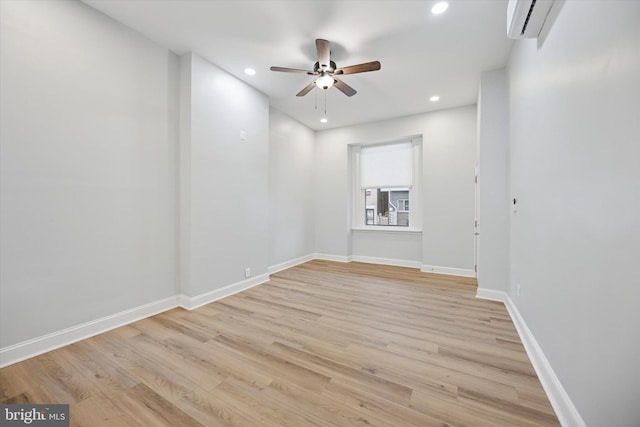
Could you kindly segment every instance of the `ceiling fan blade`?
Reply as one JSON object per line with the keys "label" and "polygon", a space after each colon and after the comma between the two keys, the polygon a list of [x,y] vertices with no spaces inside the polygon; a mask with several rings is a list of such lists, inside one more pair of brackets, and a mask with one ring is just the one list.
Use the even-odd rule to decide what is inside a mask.
{"label": "ceiling fan blade", "polygon": [[334,77],[334,86],[342,92],[349,97],[354,96],[357,92],[357,91],[342,81]]}
{"label": "ceiling fan blade", "polygon": [[315,75],[315,73],[311,71],[284,67],[273,66],[269,68],[272,71],[284,72],[293,73],[306,74],[311,75]]}
{"label": "ceiling fan blade", "polygon": [[330,56],[330,42],[326,40],[322,39],[316,39],[316,46],[318,57],[318,62],[320,69],[331,69]]}
{"label": "ceiling fan blade", "polygon": [[315,84],[315,80],[314,80],[299,92],[296,96],[300,97],[304,96],[308,93],[316,86]]}
{"label": "ceiling fan blade", "polygon": [[371,62],[349,66],[336,69],[334,73],[336,75],[343,75],[359,73],[372,71],[376,71],[381,69],[381,63],[378,61],[373,61]]}

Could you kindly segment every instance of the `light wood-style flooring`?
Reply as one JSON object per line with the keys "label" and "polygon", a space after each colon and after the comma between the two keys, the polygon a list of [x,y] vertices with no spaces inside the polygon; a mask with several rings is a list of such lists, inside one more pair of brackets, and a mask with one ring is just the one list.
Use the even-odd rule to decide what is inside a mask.
{"label": "light wood-style flooring", "polygon": [[174,309],[0,370],[0,403],[69,403],[72,426],[500,426],[559,425],[557,420],[503,304],[476,299],[474,280],[422,273],[414,269],[355,263],[344,264],[325,261],[312,261],[273,275],[269,282],[192,311]]}

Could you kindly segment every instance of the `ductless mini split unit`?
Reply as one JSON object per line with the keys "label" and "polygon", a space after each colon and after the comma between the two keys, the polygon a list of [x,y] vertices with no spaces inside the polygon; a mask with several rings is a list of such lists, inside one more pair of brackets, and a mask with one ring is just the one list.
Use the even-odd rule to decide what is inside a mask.
{"label": "ductless mini split unit", "polygon": [[541,32],[550,11],[554,3],[554,0],[509,0],[507,8],[507,33],[508,37],[513,39],[530,38],[537,38]]}

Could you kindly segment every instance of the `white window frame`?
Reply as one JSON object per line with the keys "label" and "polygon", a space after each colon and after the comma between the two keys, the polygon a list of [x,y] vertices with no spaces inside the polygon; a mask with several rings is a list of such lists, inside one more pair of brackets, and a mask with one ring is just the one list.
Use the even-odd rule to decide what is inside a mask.
{"label": "white window frame", "polygon": [[[351,169],[352,177],[351,181],[352,207],[352,212],[351,216],[352,222],[352,229],[356,230],[406,232],[422,232],[422,136],[413,136],[394,140],[371,143],[354,144],[350,145],[351,155]],[[367,225],[365,219],[366,214],[365,207],[365,189],[362,188],[360,178],[360,157],[362,147],[378,145],[388,145],[396,143],[405,143],[412,142],[412,185],[409,190],[409,226]]]}

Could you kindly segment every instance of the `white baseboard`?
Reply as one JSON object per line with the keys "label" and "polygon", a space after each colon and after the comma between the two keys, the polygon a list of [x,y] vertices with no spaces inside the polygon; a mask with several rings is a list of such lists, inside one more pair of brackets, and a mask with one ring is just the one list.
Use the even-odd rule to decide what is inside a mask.
{"label": "white baseboard", "polygon": [[380,258],[376,257],[358,256],[355,255],[351,257],[351,261],[367,263],[387,265],[394,266],[407,267],[419,269],[421,266],[421,261],[413,261],[397,259]]}
{"label": "white baseboard", "polygon": [[181,307],[188,310],[192,310],[215,301],[242,291],[269,281],[269,274],[262,274],[212,291],[193,297],[182,295],[178,296],[178,302]]}
{"label": "white baseboard", "polygon": [[96,335],[168,310],[177,307],[177,298],[173,296],[168,298],[139,306],[91,321],[35,338],[0,349],[0,368],[10,365]]}
{"label": "white baseboard", "polygon": [[482,299],[501,302],[505,303],[508,298],[508,294],[503,291],[491,290],[478,287],[477,290],[476,297]]}
{"label": "white baseboard", "polygon": [[414,261],[398,259],[393,259],[377,257],[361,256],[358,255],[346,256],[320,253],[316,253],[288,261],[271,267],[269,267],[269,274],[273,274],[279,271],[313,260],[322,260],[346,263],[354,261],[357,262],[406,267],[419,269],[424,272],[430,272],[457,276],[470,277],[476,277],[476,273],[470,269],[465,269],[425,265],[418,261]]}
{"label": "white baseboard", "polygon": [[505,304],[515,326],[541,383],[562,426],[581,427],[585,427],[586,425],[555,373],[534,336],[526,324],[517,307],[507,294]]}
{"label": "white baseboard", "polygon": [[506,292],[486,289],[478,288],[476,296],[479,298],[495,301],[499,301],[504,303],[514,324],[528,356],[554,410],[562,426],[569,427],[586,427],[585,423],[568,395],[560,382],[534,336],[526,324],[517,307]]}
{"label": "white baseboard", "polygon": [[476,278],[476,272],[472,269],[467,269],[447,267],[435,266],[422,264],[419,269],[423,272],[428,272],[440,274],[468,277]]}
{"label": "white baseboard", "polygon": [[240,282],[193,297],[189,297],[185,295],[178,295],[123,311],[88,322],[9,346],[0,349],[0,368],[7,366],[105,332],[177,307],[181,307],[190,310],[269,281],[269,274],[263,274]]}
{"label": "white baseboard", "polygon": [[347,263],[352,261],[377,264],[406,267],[419,269],[423,272],[429,272],[450,275],[476,278],[475,270],[446,267],[433,266],[423,264],[419,261],[415,261],[383,258],[353,255],[354,256],[346,256],[316,253],[310,258],[305,260],[304,262],[315,259]]}
{"label": "white baseboard", "polygon": [[0,349],[0,368],[7,366],[81,340],[154,315],[176,307],[180,307],[191,310],[266,282],[270,279],[268,275],[314,259],[333,261],[347,263],[353,261],[418,268],[424,271],[470,277],[475,277],[475,273],[469,270],[422,265],[418,262],[370,257],[356,257],[315,253],[288,261],[268,268],[269,274],[264,274],[239,282],[193,297],[180,294],[133,308],[88,322],[9,346]]}
{"label": "white baseboard", "polygon": [[351,262],[352,258],[351,256],[346,256],[334,255],[318,253],[314,254],[314,259],[324,260],[329,261],[333,261],[345,263]]}
{"label": "white baseboard", "polygon": [[315,259],[315,254],[310,254],[305,256],[294,259],[272,266],[268,267],[268,273],[273,274],[312,260]]}

